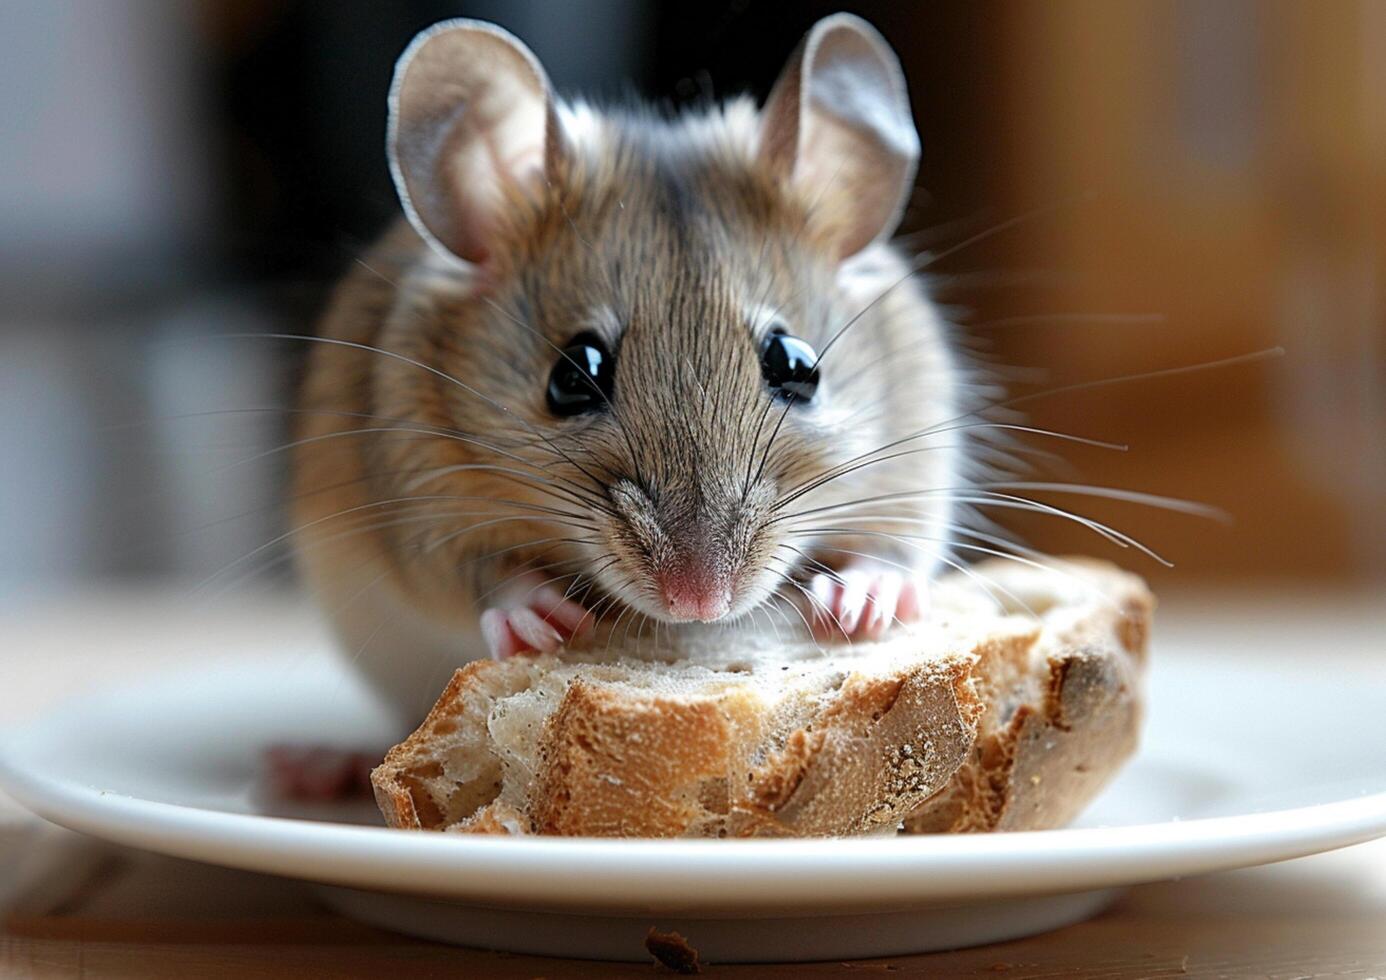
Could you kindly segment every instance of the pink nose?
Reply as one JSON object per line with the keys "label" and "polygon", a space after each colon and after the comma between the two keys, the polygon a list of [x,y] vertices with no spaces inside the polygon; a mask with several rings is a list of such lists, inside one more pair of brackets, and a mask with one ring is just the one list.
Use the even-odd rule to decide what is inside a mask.
{"label": "pink nose", "polygon": [[731,603],[731,592],[727,584],[710,575],[673,574],[663,577],[662,590],[670,615],[679,620],[699,620],[707,622],[719,619],[729,611]]}

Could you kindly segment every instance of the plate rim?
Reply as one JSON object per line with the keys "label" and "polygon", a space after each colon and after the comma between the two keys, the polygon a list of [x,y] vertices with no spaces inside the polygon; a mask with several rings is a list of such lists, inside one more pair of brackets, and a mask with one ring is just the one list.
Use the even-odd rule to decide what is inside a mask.
{"label": "plate rim", "polygon": [[801,911],[892,908],[1113,887],[1270,863],[1364,842],[1386,834],[1386,792],[1304,807],[1143,825],[984,834],[813,840],[635,840],[447,835],[231,812],[144,799],[33,773],[0,753],[0,786],[39,816],[78,832],[166,855],[252,871],[298,877],[319,883],[469,901],[493,906],[569,910],[660,908],[707,912],[729,907]]}
{"label": "plate rim", "polygon": [[0,729],[0,789],[43,818],[100,839],[181,858],[335,885],[433,897],[496,907],[612,913],[658,909],[694,913],[871,911],[1089,890],[1253,866],[1344,847],[1386,835],[1386,789],[1313,805],[1145,824],[983,834],[776,840],[643,840],[441,834],[262,815],[147,799],[43,773],[24,761],[23,748],[72,725],[81,704],[101,704],[208,676],[210,664],[85,693],[60,701],[34,718]]}

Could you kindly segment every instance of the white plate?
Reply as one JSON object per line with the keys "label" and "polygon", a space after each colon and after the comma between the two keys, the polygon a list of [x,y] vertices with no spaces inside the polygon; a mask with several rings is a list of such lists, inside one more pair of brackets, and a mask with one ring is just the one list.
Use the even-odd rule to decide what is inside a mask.
{"label": "white plate", "polygon": [[787,960],[889,955],[992,941],[1055,927],[1093,913],[1121,886],[1281,860],[1364,841],[1386,833],[1386,729],[1381,723],[1383,671],[1371,664],[1325,670],[1310,656],[1262,664],[1252,659],[1157,649],[1144,748],[1074,829],[1041,833],[810,841],[625,841],[495,838],[400,832],[351,824],[379,819],[367,809],[274,816],[256,788],[262,746],[284,740],[359,746],[390,741],[386,718],[347,673],[328,659],[300,658],[279,668],[210,666],[175,679],[87,697],[5,736],[0,753],[0,785],[39,814],[84,833],[166,854],[321,882],[326,899],[349,914],[406,931],[470,945],[570,956],[641,960],[648,927],[677,928],[710,960]]}

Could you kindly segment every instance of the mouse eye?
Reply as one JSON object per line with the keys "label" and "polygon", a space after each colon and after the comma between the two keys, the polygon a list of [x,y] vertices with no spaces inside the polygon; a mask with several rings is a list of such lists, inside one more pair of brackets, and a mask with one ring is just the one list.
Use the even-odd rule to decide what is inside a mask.
{"label": "mouse eye", "polygon": [[583,333],[573,338],[565,348],[552,369],[547,386],[547,401],[550,411],[561,417],[568,417],[600,409],[606,406],[611,395],[614,377],[614,361],[601,338],[593,333]]}
{"label": "mouse eye", "polygon": [[805,403],[813,399],[819,383],[816,353],[809,344],[786,333],[781,329],[776,329],[766,340],[762,349],[761,369],[764,379],[775,394],[786,399],[792,396],[796,402]]}

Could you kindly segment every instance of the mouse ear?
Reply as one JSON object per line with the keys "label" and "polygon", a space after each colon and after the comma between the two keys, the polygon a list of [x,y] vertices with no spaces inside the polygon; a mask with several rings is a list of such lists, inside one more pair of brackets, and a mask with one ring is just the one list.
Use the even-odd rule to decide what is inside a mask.
{"label": "mouse ear", "polygon": [[848,14],[835,14],[816,23],[780,75],[762,112],[759,159],[776,177],[799,188],[834,237],[844,258],[893,233],[899,221],[916,173],[921,144],[912,121],[904,75],[894,53],[879,32],[861,18]]}
{"label": "mouse ear", "polygon": [[508,192],[535,193],[553,168],[561,148],[561,134],[546,73],[529,49],[504,29],[480,21],[457,19],[439,23],[418,34],[397,62],[390,92],[387,149],[392,176],[406,215],[418,233],[436,249],[472,263],[486,262]]}

